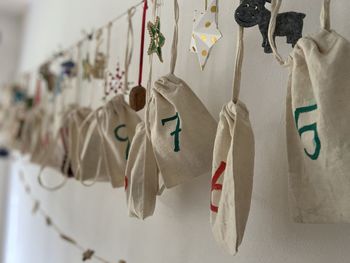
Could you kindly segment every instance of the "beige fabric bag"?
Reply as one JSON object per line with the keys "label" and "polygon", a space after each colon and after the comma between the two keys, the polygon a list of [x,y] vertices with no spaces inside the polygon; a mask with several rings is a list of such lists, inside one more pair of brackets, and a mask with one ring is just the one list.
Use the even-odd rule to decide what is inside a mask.
{"label": "beige fabric bag", "polygon": [[85,125],[82,129],[81,127],[82,123],[89,117],[92,111],[89,107],[83,107],[79,108],[77,107],[71,111],[70,116],[67,121],[67,141],[68,145],[67,154],[67,159],[71,166],[74,175],[78,176],[77,175],[78,172],[77,169],[79,161],[78,159],[80,155],[81,149],[79,149],[79,143],[80,135],[82,138],[86,137],[89,126]]}
{"label": "beige fabric bag", "polygon": [[229,253],[233,255],[238,251],[238,248],[242,241],[250,209],[253,183],[254,165],[254,137],[249,117],[248,111],[244,103],[238,100],[240,87],[242,60],[243,62],[243,28],[239,28],[236,63],[233,88],[233,99],[223,107],[221,112],[215,142],[213,158],[213,172],[211,188],[211,225],[214,236],[218,243]]}
{"label": "beige fabric bag", "polygon": [[[71,164],[69,154],[69,128],[72,122],[72,116],[76,110],[76,106],[71,106],[64,111],[66,112],[62,112],[62,116],[60,119],[61,124],[55,135],[51,134],[47,147],[43,148],[42,153],[40,164],[40,168],[38,176],[38,181],[41,186],[47,190],[54,191],[59,189],[63,187],[66,183],[68,178],[72,176]],[[47,167],[52,168],[62,173],[62,178],[61,182],[55,185],[49,185],[44,182],[44,172]]]}
{"label": "beige fabric bag", "polygon": [[41,142],[39,146],[40,147],[39,152],[39,156],[37,164],[49,167],[54,169],[58,171],[61,171],[63,164],[65,154],[65,150],[61,136],[59,139],[61,140],[55,140],[54,132],[53,127],[53,115],[49,114],[46,107],[46,112],[44,113],[41,130]]}
{"label": "beige fabric bag", "polygon": [[21,135],[19,139],[19,148],[22,154],[30,154],[32,136],[31,129],[32,124],[33,120],[34,114],[32,114],[33,110],[31,109],[28,111],[27,111],[24,117]]}
{"label": "beige fabric bag", "polygon": [[161,78],[155,82],[151,92],[151,100],[148,113],[146,119],[150,126],[151,141],[158,166],[166,187],[170,188],[190,180],[198,176],[211,172],[212,153],[217,123],[213,118],[202,103],[185,82],[174,75],[177,56],[178,32],[179,9],[177,0],[175,0],[175,24],[171,63],[171,73]]}
{"label": "beige fabric bag", "polygon": [[[125,183],[126,196],[129,216],[138,218],[139,219],[145,219],[153,215],[155,208],[157,195],[159,192],[159,172],[150,139],[150,130],[148,122],[141,122],[137,125],[135,135],[131,144],[128,161],[127,160]],[[147,114],[150,104],[150,91],[152,79],[152,54],[150,57],[150,68],[146,94],[145,116]],[[153,4],[153,13],[155,18],[157,3],[157,0]]]}
{"label": "beige fabric bag", "polygon": [[136,125],[140,122],[140,119],[135,111],[126,103],[123,95],[118,95],[111,99],[103,109],[102,117],[99,117],[98,124],[99,131],[102,136],[101,140],[102,144],[102,149],[104,156],[106,170],[110,178],[113,187],[124,187],[126,165],[129,155],[131,143],[135,134]]}
{"label": "beige fabric bag", "polygon": [[97,119],[97,115],[100,113],[101,107],[95,111],[91,112],[89,116],[85,118],[79,129],[77,152],[80,155],[75,158],[78,160],[77,169],[75,176],[75,178],[81,182],[85,186],[90,186],[94,185],[97,181],[102,182],[106,182],[110,181],[106,169],[102,145],[102,136],[99,130]]}
{"label": "beige fabric bag", "polygon": [[31,138],[30,155],[31,153],[30,160],[32,163],[41,164],[42,162],[42,141],[44,134],[44,113],[43,109],[39,108],[37,108],[31,113],[33,114],[30,127]]}
{"label": "beige fabric bag", "polygon": [[[349,73],[350,63],[350,43],[334,31],[330,30],[330,0],[325,0],[323,6],[321,17],[322,30],[314,35],[300,39],[287,62],[283,61],[282,57],[278,54],[274,43],[271,41],[275,54],[280,63],[289,67],[290,73],[287,98],[286,121],[289,173],[290,200],[294,221],[302,223],[331,223],[350,222],[350,177],[349,172],[350,144],[349,140],[350,128],[348,117],[350,110],[349,100],[350,96],[350,77]],[[275,18],[281,4],[281,0],[273,1],[273,14],[270,27],[270,40],[272,40]]]}
{"label": "beige fabric bag", "polygon": [[132,142],[131,148],[126,170],[125,186],[126,192],[129,216],[135,217],[140,219],[144,219],[152,215],[153,215],[156,203],[156,197],[159,190],[158,177],[158,170],[152,147],[149,137],[146,131],[145,123],[143,122],[137,124],[135,136]]}

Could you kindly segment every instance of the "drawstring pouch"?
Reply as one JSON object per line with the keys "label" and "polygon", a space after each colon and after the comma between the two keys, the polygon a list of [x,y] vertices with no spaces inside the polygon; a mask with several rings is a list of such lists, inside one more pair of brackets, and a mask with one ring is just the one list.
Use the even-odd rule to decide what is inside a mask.
{"label": "drawstring pouch", "polygon": [[[150,139],[149,128],[149,124],[146,122],[140,122],[136,127],[135,135],[131,144],[129,155],[126,168],[125,185],[126,196],[129,216],[138,218],[139,219],[145,219],[153,215],[155,208],[157,195],[159,193],[159,182],[158,169],[153,150]],[[145,115],[147,113],[149,106],[150,91],[152,78],[152,55],[150,55],[149,60],[150,67],[146,93]],[[155,0],[153,7],[153,18],[155,18],[158,3]]]}
{"label": "drawstring pouch", "polygon": [[289,76],[286,109],[286,121],[287,147],[289,171],[289,197],[291,210],[294,221],[301,223],[350,223],[350,195],[349,172],[350,145],[348,137],[350,133],[350,126],[347,113],[350,113],[350,77],[349,73],[350,63],[350,42],[331,29],[330,22],[330,0],[324,0],[321,15],[321,30],[317,33],[300,39],[289,57],[286,61],[279,55],[273,38],[276,18],[282,0],[273,0],[272,5],[272,13],[269,31],[270,43],[278,61],[289,68]]}
{"label": "drawstring pouch", "polygon": [[239,96],[241,81],[241,72],[244,48],[243,44],[243,28],[239,26],[237,48],[236,61],[234,73],[232,101],[225,105],[220,113],[220,119],[217,130],[213,155],[213,166],[211,190],[210,218],[213,235],[217,242],[229,253],[233,255],[237,253],[239,247],[242,241],[250,209],[253,183],[254,165],[254,137],[249,117],[249,113],[245,104],[239,100]]}
{"label": "drawstring pouch", "polygon": [[100,128],[102,148],[103,157],[105,161],[106,170],[111,181],[113,187],[124,187],[125,177],[125,171],[130,149],[131,143],[135,134],[135,130],[137,125],[141,120],[135,111],[126,103],[122,94],[119,94],[109,101],[105,107],[104,107],[102,116],[98,119],[98,124]]}
{"label": "drawstring pouch", "polygon": [[177,0],[174,0],[175,23],[171,57],[170,72],[168,75],[162,77],[155,82],[151,90],[150,103],[146,117],[146,121],[149,125],[152,146],[160,172],[166,188],[171,188],[188,181],[198,176],[210,173],[211,168],[213,145],[217,123],[213,118],[200,100],[183,80],[174,75],[175,68],[177,57],[178,33],[179,9]]}

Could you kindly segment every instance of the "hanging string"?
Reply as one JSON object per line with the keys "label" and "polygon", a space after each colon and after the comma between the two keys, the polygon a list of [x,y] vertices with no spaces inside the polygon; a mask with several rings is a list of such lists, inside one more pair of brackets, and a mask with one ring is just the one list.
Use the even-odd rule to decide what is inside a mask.
{"label": "hanging string", "polygon": [[76,94],[75,103],[79,103],[80,105],[80,101],[81,95],[80,97],[81,85],[81,77],[82,79],[81,68],[82,68],[80,64],[80,63],[82,59],[82,49],[81,51],[82,46],[82,42],[79,42],[77,46],[77,66],[76,64],[77,70],[77,87]]}
{"label": "hanging string", "polygon": [[128,24],[127,39],[126,48],[125,59],[125,63],[124,86],[123,93],[126,94],[129,89],[129,83],[128,79],[129,71],[129,67],[131,63],[133,53],[134,39],[134,35],[133,28],[132,19],[136,11],[137,10],[133,7],[128,10]]}
{"label": "hanging string", "polygon": [[[19,170],[19,179],[22,184],[26,194],[30,197],[33,203],[32,212],[33,215],[38,214],[45,220],[46,225],[55,231],[60,238],[68,244],[72,245],[74,247],[82,253],[82,261],[93,259],[97,260],[98,262],[107,263],[114,263],[111,261],[109,261],[100,256],[96,254],[95,250],[91,249],[86,249],[76,240],[65,233],[60,228],[44,209],[41,207],[41,203],[38,199],[33,196],[32,191],[30,185],[26,182],[24,172]],[[118,262],[124,262],[123,260]]]}
{"label": "hanging string", "polygon": [[171,73],[174,74],[177,59],[177,55],[178,37],[178,30],[179,12],[179,8],[178,1],[176,0],[174,0],[174,12],[175,20],[174,31],[172,47],[171,52],[171,66],[170,64]]}
{"label": "hanging string", "polygon": [[143,66],[144,51],[145,37],[146,21],[147,11],[148,7],[147,0],[144,0],[143,13],[142,19],[141,38],[140,54],[139,71],[138,86],[142,86]]}
{"label": "hanging string", "polygon": [[[152,53],[149,57],[149,72],[147,84],[146,89],[146,110],[147,112],[150,96],[152,82],[153,64],[153,55]],[[156,18],[158,15],[160,18],[160,10],[158,2],[159,0],[152,0],[153,4],[152,13],[152,18],[154,22]]]}
{"label": "hanging string", "polygon": [[[146,96],[145,115],[145,123],[146,133],[148,137],[149,139],[151,135],[151,130],[149,120],[149,114],[151,98],[152,81],[153,71],[153,55],[152,53],[149,57],[149,71],[148,80],[146,88]],[[153,2],[152,17],[153,21],[155,21],[157,17],[161,17],[161,12],[160,8],[161,4],[157,2],[162,0],[152,0]]]}
{"label": "hanging string", "polygon": [[243,41],[244,35],[244,31],[243,27],[239,26],[238,28],[238,32],[236,48],[236,58],[235,63],[233,80],[232,95],[232,102],[237,103],[239,99],[240,90],[241,84],[241,79],[243,62],[244,50],[244,39]]}
{"label": "hanging string", "polygon": [[106,66],[107,68],[109,64],[110,54],[111,38],[111,35],[113,23],[110,22],[107,27],[107,43],[106,60]]}
{"label": "hanging string", "polygon": [[205,0],[205,9],[207,12],[208,6],[208,0]]}
{"label": "hanging string", "polygon": [[[68,53],[71,50],[75,48],[78,44],[78,43],[87,41],[90,37],[90,34],[88,34],[86,35],[78,41],[72,45],[65,49],[60,51],[61,52],[56,53],[50,58],[46,61],[48,62],[52,62],[59,58],[63,55]],[[106,28],[111,24],[113,24],[117,21],[124,17],[124,16],[128,15],[128,10],[127,10],[111,20],[107,23],[101,26],[94,31],[97,32]],[[143,4],[144,4],[144,0],[142,0],[142,1],[130,7],[129,10],[132,8],[136,8],[135,9]]]}
{"label": "hanging string", "polygon": [[104,75],[104,86],[103,84],[104,89],[104,93],[103,100],[106,100],[111,90],[108,89],[108,80],[110,72],[109,73],[108,69],[110,58],[110,53],[111,39],[111,35],[113,23],[109,23],[107,29],[107,45],[106,56],[105,67],[106,67]]}

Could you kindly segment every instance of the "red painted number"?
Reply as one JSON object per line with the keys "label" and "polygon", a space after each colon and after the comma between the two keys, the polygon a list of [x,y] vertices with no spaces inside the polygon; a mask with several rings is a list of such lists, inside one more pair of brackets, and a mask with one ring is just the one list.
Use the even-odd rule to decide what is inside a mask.
{"label": "red painted number", "polygon": [[[226,163],[225,162],[221,162],[220,165],[216,171],[213,177],[212,176],[211,191],[212,192],[215,190],[221,191],[223,186],[222,184],[217,183],[220,177],[223,173],[224,172],[226,167]],[[213,205],[212,201],[210,207],[210,208],[212,212],[217,213],[218,211],[218,207]]]}

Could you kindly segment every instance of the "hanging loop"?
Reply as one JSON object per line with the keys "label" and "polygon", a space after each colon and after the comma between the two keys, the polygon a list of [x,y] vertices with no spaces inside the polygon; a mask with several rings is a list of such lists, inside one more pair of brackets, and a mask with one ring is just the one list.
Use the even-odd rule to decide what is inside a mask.
{"label": "hanging loop", "polygon": [[324,0],[322,8],[320,17],[321,27],[323,29],[329,31],[331,30],[330,7],[331,0]]}
{"label": "hanging loop", "polygon": [[142,19],[141,38],[140,52],[139,71],[138,86],[141,86],[142,84],[143,66],[144,50],[145,38],[146,20],[148,5],[147,0],[144,0],[144,4],[143,11]]}
{"label": "hanging loop", "polygon": [[244,31],[243,27],[239,26],[238,31],[238,35],[236,47],[236,58],[234,71],[233,82],[232,95],[232,99],[234,103],[237,103],[239,99],[240,90],[241,82],[242,68],[244,52],[244,43],[243,39],[244,35]]}
{"label": "hanging loop", "polygon": [[136,11],[136,7],[133,7],[128,10],[128,23],[127,40],[126,45],[125,60],[124,64],[125,64],[124,86],[123,93],[127,94],[129,87],[128,79],[129,67],[131,63],[133,53],[134,43],[134,35],[133,28],[132,19]]}
{"label": "hanging loop", "polygon": [[177,55],[178,37],[178,29],[179,13],[179,9],[178,0],[174,0],[174,6],[175,22],[173,40],[171,52],[171,59],[170,70],[173,75],[174,73],[177,59]]}

